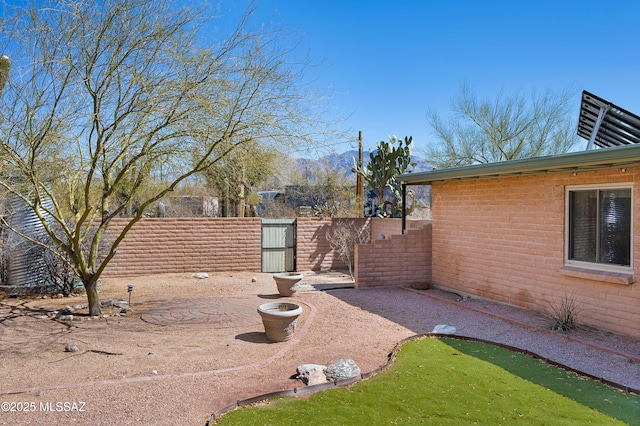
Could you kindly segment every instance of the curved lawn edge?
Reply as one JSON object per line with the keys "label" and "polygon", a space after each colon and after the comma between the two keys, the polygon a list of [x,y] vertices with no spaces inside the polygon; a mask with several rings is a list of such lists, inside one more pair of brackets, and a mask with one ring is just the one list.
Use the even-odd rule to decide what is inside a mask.
{"label": "curved lawn edge", "polygon": [[428,333],[419,334],[405,338],[396,343],[391,351],[387,356],[387,362],[380,367],[352,378],[315,385],[299,387],[267,393],[234,402],[213,413],[205,426],[211,426],[223,415],[237,408],[264,401],[271,398],[286,396],[292,397],[311,394],[324,390],[348,386],[368,378],[389,368],[394,363],[397,353],[404,344],[410,341],[426,338],[447,338],[489,344],[533,357],[548,364],[596,381],[625,392],[640,395],[640,390],[619,384],[595,375],[584,372],[577,369],[549,359],[531,351],[501,343],[473,337],[451,334]]}

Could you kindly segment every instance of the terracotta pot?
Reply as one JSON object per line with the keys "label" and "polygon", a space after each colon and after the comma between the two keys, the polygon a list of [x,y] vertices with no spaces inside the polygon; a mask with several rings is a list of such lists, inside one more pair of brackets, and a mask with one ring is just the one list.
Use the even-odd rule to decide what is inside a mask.
{"label": "terracotta pot", "polygon": [[270,302],[263,304],[258,307],[258,312],[262,319],[267,338],[275,342],[280,342],[290,340],[294,333],[298,317],[303,311],[301,306],[293,303]]}
{"label": "terracotta pot", "polygon": [[430,288],[430,283],[426,282],[415,282],[411,284],[411,286],[412,288],[420,290],[426,290]]}
{"label": "terracotta pot", "polygon": [[303,275],[295,272],[287,272],[283,273],[274,274],[273,277],[276,283],[279,294],[283,296],[293,296],[297,289],[297,284],[303,277]]}

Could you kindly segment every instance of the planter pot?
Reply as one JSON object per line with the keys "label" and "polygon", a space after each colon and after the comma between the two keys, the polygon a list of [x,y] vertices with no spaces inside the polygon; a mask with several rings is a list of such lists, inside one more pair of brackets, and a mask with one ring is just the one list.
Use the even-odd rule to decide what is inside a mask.
{"label": "planter pot", "polygon": [[430,288],[430,283],[426,282],[415,282],[411,284],[411,286],[412,288],[420,290],[426,290]]}
{"label": "planter pot", "polygon": [[293,296],[297,289],[297,284],[303,277],[303,275],[298,273],[292,272],[282,273],[274,274],[273,277],[276,283],[279,294],[283,296]]}
{"label": "planter pot", "polygon": [[258,312],[262,318],[267,338],[275,342],[280,342],[289,340],[293,336],[299,315],[303,312],[302,307],[293,303],[271,302],[263,304],[258,307]]}

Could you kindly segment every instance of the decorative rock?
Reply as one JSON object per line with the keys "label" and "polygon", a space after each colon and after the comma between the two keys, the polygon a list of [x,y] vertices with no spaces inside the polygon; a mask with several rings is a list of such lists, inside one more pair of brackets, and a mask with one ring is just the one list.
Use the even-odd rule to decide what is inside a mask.
{"label": "decorative rock", "polygon": [[330,365],[325,371],[326,378],[331,381],[336,381],[348,379],[359,376],[361,373],[359,368],[353,360],[349,359],[339,359],[339,360]]}
{"label": "decorative rock", "polygon": [[252,277],[251,280],[251,282],[257,282],[257,278],[256,277]]}
{"label": "decorative rock", "polygon": [[109,300],[104,300],[100,302],[100,305],[103,307],[108,307],[113,306],[113,300],[107,299]]}
{"label": "decorative rock", "polygon": [[204,279],[208,278],[209,277],[207,273],[195,273],[191,275],[191,278]]}
{"label": "decorative rock", "polygon": [[127,302],[120,300],[118,301],[113,303],[113,307],[114,306],[121,308],[121,312],[129,311],[133,309],[128,305],[128,303]]}
{"label": "decorative rock", "polygon": [[65,345],[65,352],[78,352],[79,350],[79,349],[75,343],[70,342]]}
{"label": "decorative rock", "polygon": [[78,310],[80,310],[84,308],[85,306],[82,304],[74,304],[73,307],[73,309]]}
{"label": "decorative rock", "polygon": [[297,367],[297,374],[296,378],[300,380],[307,385],[314,385],[328,382],[325,373],[327,367],[323,365],[313,364],[304,364]]}
{"label": "decorative rock", "polygon": [[74,317],[73,315],[57,315],[57,319],[65,321],[72,321]]}
{"label": "decorative rock", "polygon": [[74,312],[74,308],[70,306],[66,306],[65,310],[69,313],[73,313]]}
{"label": "decorative rock", "polygon": [[157,375],[158,374],[157,370],[153,370],[150,372],[154,375]]}
{"label": "decorative rock", "polygon": [[431,333],[440,334],[447,334],[451,335],[456,333],[457,329],[453,326],[441,324],[434,327],[434,328]]}

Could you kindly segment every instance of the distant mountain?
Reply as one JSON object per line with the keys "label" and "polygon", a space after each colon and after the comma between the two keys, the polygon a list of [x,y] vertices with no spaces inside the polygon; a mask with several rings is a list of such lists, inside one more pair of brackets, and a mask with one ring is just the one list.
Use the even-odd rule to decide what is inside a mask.
{"label": "distant mountain", "polygon": [[[301,180],[306,180],[309,184],[326,175],[328,171],[336,171],[345,177],[345,183],[352,181],[355,185],[356,175],[352,171],[358,155],[358,150],[350,150],[339,154],[331,154],[318,159],[300,158],[295,158],[284,155],[278,160],[279,167],[277,171],[265,185],[260,190],[282,190],[287,186],[293,184],[300,184]],[[428,171],[433,169],[433,166],[422,159],[412,155],[412,160],[416,163],[416,167],[411,169],[412,172]],[[363,153],[363,162],[365,166],[369,163],[370,159],[368,150]]]}
{"label": "distant mountain", "polygon": [[[355,180],[355,174],[351,171],[357,161],[358,155],[358,150],[351,150],[338,154],[330,154],[317,160],[307,159],[297,159],[298,169],[309,170],[321,170],[326,167],[329,167],[333,170],[340,171],[345,177],[352,176]],[[410,168],[410,172],[419,172],[432,170],[433,166],[421,158],[416,156],[412,156],[412,161],[416,163],[416,167]],[[370,151],[363,151],[363,164],[366,168],[370,161]]]}

